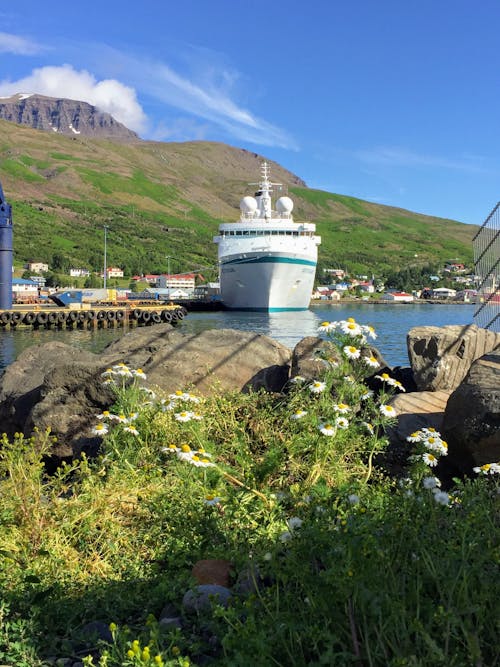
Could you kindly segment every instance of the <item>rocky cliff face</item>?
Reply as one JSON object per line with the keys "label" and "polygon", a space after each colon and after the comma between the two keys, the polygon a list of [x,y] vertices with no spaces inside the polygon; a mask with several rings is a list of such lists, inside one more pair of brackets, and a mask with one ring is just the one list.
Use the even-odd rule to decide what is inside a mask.
{"label": "rocky cliff face", "polygon": [[126,141],[137,140],[138,136],[110,115],[85,102],[66,99],[54,98],[36,94],[17,94],[9,98],[0,98],[0,118],[15,123],[28,126],[32,128],[61,134],[69,136],[81,136],[107,138]]}

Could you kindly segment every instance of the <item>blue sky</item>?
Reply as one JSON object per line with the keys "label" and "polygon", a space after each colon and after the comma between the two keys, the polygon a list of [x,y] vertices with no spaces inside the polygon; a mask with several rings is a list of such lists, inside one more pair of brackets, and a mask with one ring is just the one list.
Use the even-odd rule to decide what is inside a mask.
{"label": "blue sky", "polygon": [[499,109],[500,51],[497,46],[500,21],[499,0],[342,0],[277,0],[267,3],[248,0],[146,0],[135,2],[107,0],[72,3],[18,0],[0,5],[0,96],[23,92],[86,100],[109,112],[144,138],[163,141],[212,140],[247,149],[276,161],[304,179],[310,187],[480,225],[500,198],[500,154]]}

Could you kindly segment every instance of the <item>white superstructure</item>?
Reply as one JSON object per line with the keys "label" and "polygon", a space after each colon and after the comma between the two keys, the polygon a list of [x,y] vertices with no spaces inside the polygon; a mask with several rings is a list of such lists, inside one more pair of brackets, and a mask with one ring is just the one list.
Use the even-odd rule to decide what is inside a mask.
{"label": "white superstructure", "polygon": [[240,202],[240,221],[233,223],[224,223],[219,226],[219,235],[213,238],[218,247],[221,298],[225,306],[231,309],[277,311],[305,310],[309,307],[313,286],[317,261],[317,249],[322,240],[315,233],[315,223],[295,223],[292,216],[293,202],[288,196],[282,196],[276,202],[276,210],[272,209],[271,188],[281,184],[270,182],[268,165],[265,161],[262,165],[262,180],[254,197],[246,196]]}

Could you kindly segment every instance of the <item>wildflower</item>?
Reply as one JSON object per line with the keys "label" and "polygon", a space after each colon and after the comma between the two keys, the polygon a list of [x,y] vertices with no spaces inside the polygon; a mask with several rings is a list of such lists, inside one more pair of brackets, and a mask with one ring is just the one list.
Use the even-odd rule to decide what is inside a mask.
{"label": "wildflower", "polygon": [[125,363],[121,362],[118,364],[113,366],[112,369],[116,375],[118,375],[124,377],[133,377],[132,371],[131,371]]}
{"label": "wildflower", "polygon": [[299,517],[291,517],[291,518],[287,520],[287,525],[290,531],[293,531],[301,527],[303,522]]}
{"label": "wildflower", "polygon": [[291,419],[296,420],[302,419],[303,417],[307,415],[307,411],[303,410],[304,409],[300,409],[291,415]]}
{"label": "wildflower", "polygon": [[324,382],[318,381],[314,381],[309,387],[310,392],[315,394],[319,394],[323,392],[326,388],[326,383]]}
{"label": "wildflower", "polygon": [[167,453],[177,453],[181,451],[180,448],[179,448],[172,444],[171,444],[161,449],[163,450],[160,451]]}
{"label": "wildflower", "polygon": [[177,407],[175,401],[171,401],[168,403],[164,400],[166,399],[161,399],[160,404],[160,410],[163,412],[170,411]]}
{"label": "wildflower", "polygon": [[140,368],[139,369],[133,370],[131,371],[133,376],[134,376],[140,379],[145,380],[147,377],[144,371]]}
{"label": "wildflower", "polygon": [[103,436],[107,434],[108,432],[108,426],[100,421],[92,430],[92,432],[96,435]]}
{"label": "wildflower", "polygon": [[372,397],[373,397],[373,391],[371,390],[365,390],[361,396],[360,395],[360,400],[363,401],[365,401]]}
{"label": "wildflower", "polygon": [[473,471],[477,474],[485,475],[489,475],[500,474],[500,463],[488,463],[473,468]]}
{"label": "wildflower", "polygon": [[437,477],[433,476],[427,476],[429,477],[425,477],[422,481],[423,487],[426,489],[436,489],[441,486],[441,482],[440,481]]}
{"label": "wildflower", "polygon": [[208,506],[214,506],[220,503],[221,499],[221,498],[212,494],[209,494],[205,496],[204,504]]}
{"label": "wildflower", "polygon": [[426,452],[421,456],[421,458],[425,464],[431,467],[435,467],[437,465],[438,461],[437,457],[435,457],[432,453]]}
{"label": "wildflower", "polygon": [[333,409],[337,412],[341,414],[345,414],[351,411],[351,409],[348,404],[342,403],[338,403],[340,404],[334,404]]}
{"label": "wildflower", "polygon": [[444,491],[439,490],[434,493],[434,500],[439,504],[445,505],[446,506],[449,504],[450,498],[449,494]]}
{"label": "wildflower", "polygon": [[182,400],[184,395],[184,392],[180,390],[176,390],[174,393],[169,395],[168,398],[175,401],[176,400]]}
{"label": "wildflower", "polygon": [[360,326],[351,318],[346,321],[341,321],[340,326],[342,333],[346,334],[353,337],[362,335],[362,330]]}
{"label": "wildflower", "polygon": [[387,382],[391,380],[392,379],[390,375],[387,373],[383,373],[380,375],[374,375],[375,379],[378,379],[383,382]]}
{"label": "wildflower", "polygon": [[128,420],[126,416],[122,413],[118,415],[112,415],[111,418],[115,420],[119,423],[128,423]]}
{"label": "wildflower", "polygon": [[107,411],[104,411],[100,414],[95,417],[99,420],[109,419],[110,417],[110,412],[106,410]]}
{"label": "wildflower", "polygon": [[336,427],[333,425],[329,423],[322,423],[319,425],[319,429],[322,434],[328,436],[334,436],[336,432]]}
{"label": "wildflower", "polygon": [[201,399],[195,395],[188,392],[183,394],[183,400],[196,404],[199,404],[201,401]]}
{"label": "wildflower", "polygon": [[387,417],[394,417],[396,416],[396,412],[394,408],[392,406],[384,404],[379,405],[379,412],[380,410],[381,414]]}
{"label": "wildflower", "polygon": [[197,452],[193,452],[191,456],[186,459],[190,464],[196,467],[215,467],[215,464],[210,461],[207,457],[200,458]]}
{"label": "wildflower", "polygon": [[107,368],[102,374],[101,372],[101,377],[111,377],[114,373],[113,369],[111,368]]}
{"label": "wildflower", "polygon": [[416,431],[412,433],[405,439],[409,442],[414,443],[421,442],[422,438],[421,432],[420,431]]}
{"label": "wildflower", "polygon": [[174,415],[175,419],[180,422],[188,422],[192,419],[193,413],[188,411],[183,411]]}
{"label": "wildflower", "polygon": [[388,383],[392,386],[398,389],[402,392],[406,392],[406,390],[400,381],[393,379]]}
{"label": "wildflower", "polygon": [[372,424],[368,422],[362,422],[363,425],[370,435],[374,435],[374,428]]}
{"label": "wildflower", "polygon": [[193,455],[193,451],[191,450],[190,446],[186,444],[182,444],[178,452],[177,453],[179,459],[182,460],[186,461],[190,461]]}
{"label": "wildflower", "polygon": [[335,330],[337,322],[332,322],[324,321],[326,322],[322,322],[318,328],[318,331],[328,333],[334,330]]}
{"label": "wildflower", "polygon": [[199,421],[203,420],[203,415],[197,412],[192,412],[191,414],[191,418],[194,420]]}
{"label": "wildflower", "polygon": [[362,325],[361,328],[363,333],[369,337],[373,340],[377,339],[377,335],[373,326],[369,325]]}
{"label": "wildflower", "polygon": [[348,359],[354,360],[359,358],[361,353],[359,349],[353,346],[344,346],[343,351],[345,355]]}
{"label": "wildflower", "polygon": [[300,375],[297,375],[291,378],[290,378],[289,382],[295,384],[301,383],[305,381],[305,379],[304,377]]}
{"label": "wildflower", "polygon": [[365,356],[362,357],[363,362],[367,364],[370,368],[378,368],[380,364],[379,363],[375,356],[374,357],[373,355],[369,357]]}
{"label": "wildflower", "polygon": [[349,426],[349,422],[347,418],[343,417],[338,417],[336,420],[336,426],[341,429],[346,430]]}
{"label": "wildflower", "polygon": [[156,393],[151,389],[147,387],[139,387],[140,391],[148,395],[153,399],[157,398],[156,397]]}
{"label": "wildflower", "polygon": [[135,436],[139,436],[139,432],[135,427],[131,426],[127,426],[122,429],[126,432],[130,433]]}
{"label": "wildflower", "polygon": [[351,384],[354,384],[355,382],[355,378],[351,375],[347,375],[346,377],[345,375],[343,379],[347,382]]}
{"label": "wildflower", "polygon": [[348,500],[350,504],[354,505],[359,503],[360,501],[360,499],[358,495],[356,494],[351,494],[348,496]]}

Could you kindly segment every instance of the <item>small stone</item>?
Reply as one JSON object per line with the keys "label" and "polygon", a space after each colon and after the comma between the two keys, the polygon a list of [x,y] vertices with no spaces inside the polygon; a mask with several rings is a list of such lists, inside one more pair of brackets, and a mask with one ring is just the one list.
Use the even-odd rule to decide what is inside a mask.
{"label": "small stone", "polygon": [[175,628],[182,629],[182,619],[179,617],[164,617],[159,620],[159,625],[162,629],[166,630],[177,629]]}
{"label": "small stone", "polygon": [[204,559],[196,562],[192,569],[192,574],[199,585],[208,584],[213,584],[229,588],[231,575],[232,564],[228,560],[218,559]]}
{"label": "small stone", "polygon": [[186,612],[200,612],[210,610],[214,604],[221,605],[227,607],[232,596],[231,592],[228,588],[218,585],[200,585],[186,592],[183,598],[182,605]]}

